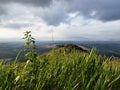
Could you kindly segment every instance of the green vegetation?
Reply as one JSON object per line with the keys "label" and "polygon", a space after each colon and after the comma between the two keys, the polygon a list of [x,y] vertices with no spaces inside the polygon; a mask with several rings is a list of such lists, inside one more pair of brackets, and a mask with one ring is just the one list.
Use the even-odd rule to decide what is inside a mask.
{"label": "green vegetation", "polygon": [[26,42],[24,50],[25,48],[27,51],[25,55],[27,60],[27,61],[23,63],[17,62],[18,54],[16,60],[15,58],[15,63],[10,63],[6,65],[5,66],[1,60],[0,65],[0,90],[120,90],[120,61],[113,60],[113,58],[103,57],[97,53],[96,49],[92,49],[90,53],[82,51],[72,47],[73,48],[67,47],[58,47],[54,48],[50,51],[42,55],[37,56],[36,51],[35,44],[35,40],[31,37],[31,33],[26,31],[25,36]]}

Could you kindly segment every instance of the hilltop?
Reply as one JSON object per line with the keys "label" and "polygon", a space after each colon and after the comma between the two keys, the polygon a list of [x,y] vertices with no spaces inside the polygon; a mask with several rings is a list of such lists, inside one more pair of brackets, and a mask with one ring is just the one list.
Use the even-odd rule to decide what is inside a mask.
{"label": "hilltop", "polygon": [[81,56],[81,55],[90,53],[90,49],[83,46],[78,45],[74,44],[63,44],[61,45],[57,45],[53,47],[52,48],[52,49],[45,53],[41,55],[39,55],[39,58],[54,58],[52,57],[57,58],[58,56],[60,60],[60,57],[62,61],[64,59],[69,60],[75,53],[77,56]]}

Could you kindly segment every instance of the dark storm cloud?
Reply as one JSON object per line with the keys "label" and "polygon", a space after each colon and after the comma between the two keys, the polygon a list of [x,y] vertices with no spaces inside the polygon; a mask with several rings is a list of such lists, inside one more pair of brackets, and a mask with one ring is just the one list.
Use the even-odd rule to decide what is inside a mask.
{"label": "dark storm cloud", "polygon": [[[59,6],[58,6],[54,4],[53,5],[54,8],[60,8],[58,9],[54,9],[48,8],[48,11],[43,13],[42,17],[40,14],[40,18],[41,17],[48,23],[46,24],[53,25],[58,25],[62,22],[66,23],[67,20],[69,20],[68,14],[71,13],[79,12],[79,16],[82,16],[87,19],[91,19],[91,18],[99,20],[104,22],[118,20],[120,19],[120,0],[58,0]],[[60,4],[62,5],[59,5]]]}
{"label": "dark storm cloud", "polygon": [[[8,16],[10,12],[11,13],[9,10],[9,9],[13,9],[17,7],[13,7],[10,5],[17,3],[15,4],[20,4],[24,6],[28,5],[30,7],[37,7],[35,8],[39,7],[43,7],[41,8],[48,7],[50,4],[51,6],[52,0],[0,0],[0,16],[3,15],[5,17],[10,17]],[[14,12],[18,12],[20,11],[16,11]],[[1,20],[1,16],[0,18]],[[18,5],[18,7],[19,7],[19,6]],[[23,14],[24,14],[24,13],[23,12]],[[17,17],[17,16],[16,15],[16,17]]]}
{"label": "dark storm cloud", "polygon": [[[81,14],[82,15],[87,18],[93,18],[98,19],[103,21],[107,21],[116,20],[120,19],[120,0],[71,0],[71,2],[68,0],[66,0],[67,4],[69,8],[68,9],[69,12],[74,11],[79,11]],[[94,11],[95,13],[92,15],[92,14]]]}
{"label": "dark storm cloud", "polygon": [[[110,21],[119,20],[120,18],[120,0],[0,0],[0,16],[7,13],[8,14],[10,13],[8,9],[11,9],[9,8],[6,9],[4,5],[5,5],[9,6],[10,3],[15,3],[23,5],[21,6],[29,5],[29,7],[27,8],[34,7],[34,9],[32,12],[31,10],[32,15],[33,14],[35,18],[36,16],[41,18],[49,25],[54,25],[56,26],[63,22],[66,23],[66,22],[69,23],[70,21],[69,17],[70,18],[68,14],[71,13],[79,12],[79,16],[82,16],[88,19],[92,19],[91,18],[103,21]],[[39,9],[42,9],[42,11],[39,11]],[[18,11],[13,11],[16,12],[20,12]],[[38,11],[36,12],[33,11],[36,10],[35,11]],[[69,20],[69,22],[66,21]],[[29,8],[28,10],[30,10]],[[1,6],[2,5],[4,6]],[[47,8],[44,8],[45,7]]]}
{"label": "dark storm cloud", "polygon": [[53,1],[51,0],[0,0],[0,3],[3,4],[16,3],[26,4],[31,5],[38,6],[42,6],[42,7],[50,5],[50,3]]}
{"label": "dark storm cloud", "polygon": [[[28,8],[32,7],[36,7],[34,8],[36,9],[40,7],[42,8],[46,7],[50,7],[48,6],[52,4],[52,0],[0,0],[0,22],[4,21],[5,22],[6,22],[11,19],[11,20],[15,18],[17,19],[18,18],[19,20],[20,15],[26,15],[25,10],[26,12],[28,11],[23,8],[21,7],[25,7],[29,9],[27,10],[31,10]],[[15,24],[7,23],[5,24],[7,25],[3,25],[3,27],[10,28],[14,28],[14,29],[18,28],[18,29],[25,26],[27,24],[22,23],[24,24],[17,24],[13,23]],[[21,10],[23,9],[23,11]]]}

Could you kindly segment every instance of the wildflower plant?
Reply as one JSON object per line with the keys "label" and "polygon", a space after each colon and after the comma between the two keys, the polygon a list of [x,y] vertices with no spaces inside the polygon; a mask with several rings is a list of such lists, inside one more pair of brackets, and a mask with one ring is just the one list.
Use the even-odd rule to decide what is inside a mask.
{"label": "wildflower plant", "polygon": [[31,32],[32,31],[26,31],[24,34],[24,38],[22,38],[26,40],[26,43],[24,45],[24,51],[26,51],[25,57],[27,58],[25,59],[32,61],[30,62],[35,62],[37,56],[36,49],[35,38],[32,37]]}

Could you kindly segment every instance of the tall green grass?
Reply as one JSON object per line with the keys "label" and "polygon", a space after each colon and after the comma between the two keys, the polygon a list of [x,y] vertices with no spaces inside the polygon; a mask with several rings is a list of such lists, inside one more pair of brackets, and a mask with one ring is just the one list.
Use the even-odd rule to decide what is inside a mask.
{"label": "tall green grass", "polygon": [[68,55],[66,54],[57,54],[49,56],[41,57],[32,57],[33,58],[35,59],[35,62],[31,60],[31,57],[32,56],[27,57],[29,58],[30,57],[30,59],[23,63],[17,62],[15,59],[15,63],[10,63],[6,65],[5,66],[1,60],[0,65],[0,90],[120,90],[120,68],[116,66],[116,67],[113,68],[113,66],[110,62],[110,59],[112,58],[103,57],[98,54],[95,49],[92,49],[90,53],[91,54],[85,53],[78,55],[78,51],[76,54],[76,51],[71,51],[70,55],[69,60],[64,57],[68,57]]}

